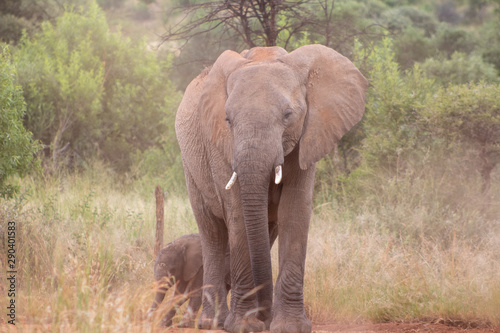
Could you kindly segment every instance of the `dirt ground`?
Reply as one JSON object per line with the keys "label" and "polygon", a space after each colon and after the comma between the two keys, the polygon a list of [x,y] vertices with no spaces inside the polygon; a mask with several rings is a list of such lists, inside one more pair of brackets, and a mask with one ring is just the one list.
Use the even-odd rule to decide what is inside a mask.
{"label": "dirt ground", "polygon": [[[407,333],[419,332],[426,333],[435,333],[439,332],[452,333],[460,332],[465,333],[486,333],[484,332],[500,333],[500,328],[476,327],[482,325],[458,323],[445,323],[440,321],[433,323],[427,323],[423,322],[417,323],[383,323],[375,324],[371,323],[367,324],[342,324],[338,323],[324,324],[313,324],[313,333],[330,333],[334,332],[363,333],[381,332],[394,333],[398,333],[402,332]],[[181,329],[175,328],[161,332],[178,333],[193,333],[197,332],[216,333],[224,333],[225,331],[219,330],[215,331],[211,331],[188,329]]]}
{"label": "dirt ground", "polygon": [[[500,328],[489,328],[485,326],[481,327],[469,327],[471,326],[477,326],[473,324],[463,325],[460,323],[438,323],[440,322],[430,323],[421,322],[419,323],[406,323],[350,324],[330,323],[332,324],[313,324],[313,333],[335,333],[339,332],[356,333],[379,333],[383,332],[390,333],[436,333],[440,332],[451,333],[500,333]],[[154,332],[169,333],[227,333],[222,330],[209,330],[187,329],[173,328],[171,329],[159,330],[155,329]],[[23,326],[22,332],[45,332],[47,328],[36,325]],[[0,323],[0,332],[3,333],[17,332],[15,326],[7,325]],[[128,327],[128,332],[135,332],[134,328]]]}

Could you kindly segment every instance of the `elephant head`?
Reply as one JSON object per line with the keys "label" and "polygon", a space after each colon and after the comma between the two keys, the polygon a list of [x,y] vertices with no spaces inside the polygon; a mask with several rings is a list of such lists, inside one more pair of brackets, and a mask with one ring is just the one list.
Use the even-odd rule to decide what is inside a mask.
{"label": "elephant head", "polygon": [[184,281],[186,282],[192,280],[194,277],[202,267],[202,253],[200,241],[198,235],[186,235],[169,244],[162,249],[160,251],[156,259],[154,267],[154,274],[157,281],[167,278],[169,287],[173,283],[180,281]]}
{"label": "elephant head", "polygon": [[198,109],[202,110],[203,134],[222,154],[234,172],[226,187],[229,192],[233,184],[238,182],[254,283],[262,288],[257,292],[259,307],[269,308],[272,303],[272,283],[268,221],[268,195],[270,188],[281,182],[284,187],[287,183],[285,158],[292,153],[297,154],[299,169],[306,170],[333,149],[342,136],[360,120],[364,112],[365,94],[369,83],[348,59],[331,49],[320,45],[307,45],[289,53],[280,48],[254,48],[241,54],[226,50],[216,61],[207,76],[200,97]]}

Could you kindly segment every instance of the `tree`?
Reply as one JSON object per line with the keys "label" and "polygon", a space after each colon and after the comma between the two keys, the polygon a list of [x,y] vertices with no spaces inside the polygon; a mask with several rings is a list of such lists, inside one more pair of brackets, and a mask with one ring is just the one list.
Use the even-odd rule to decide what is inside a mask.
{"label": "tree", "polygon": [[224,0],[180,5],[173,9],[168,16],[173,19],[181,17],[169,29],[162,37],[162,41],[181,41],[186,42],[195,37],[217,31],[219,37],[235,36],[248,48],[259,46],[280,46],[286,49],[292,46],[293,42],[311,34],[325,45],[332,47],[338,47],[347,41],[353,42],[355,37],[364,36],[380,35],[378,31],[371,29],[377,24],[363,22],[358,13],[369,7],[377,11],[381,9],[371,3],[366,5],[361,2],[349,3],[332,0],[294,0],[290,1],[278,0],[265,1],[261,0]]}
{"label": "tree", "polygon": [[20,81],[23,85],[28,108],[26,120],[27,125],[39,139],[47,145],[53,168],[57,169],[60,156],[70,145],[82,140],[82,134],[91,139],[95,137],[95,132],[99,129],[101,121],[100,113],[102,109],[100,103],[103,93],[104,69],[95,49],[94,38],[104,35],[107,28],[99,9],[94,7],[89,13],[87,22],[82,21],[77,13],[69,12],[59,18],[55,26],[47,21],[42,24],[42,31],[32,39],[25,36],[20,43],[20,49],[16,56],[19,63],[19,71]]}
{"label": "tree", "polygon": [[178,94],[168,79],[169,59],[159,60],[148,50],[144,42],[132,42],[119,34],[110,32],[104,14],[95,1],[91,0],[84,6],[68,9],[55,23],[43,22],[41,31],[32,38],[26,36],[21,40],[18,51],[15,55],[18,63],[18,74],[27,104],[26,125],[46,145],[45,156],[50,158],[52,169],[57,170],[61,164],[73,167],[82,163],[90,157],[97,156],[111,163],[115,169],[122,171],[129,169],[136,155],[153,146],[161,146],[161,140],[171,141],[170,137],[175,137],[172,123],[164,120],[170,119],[178,99]]}
{"label": "tree", "polygon": [[348,57],[352,57],[355,41],[359,40],[368,48],[372,41],[380,39],[387,31],[375,22],[386,7],[378,1],[294,0],[290,1],[276,0],[271,1],[226,0],[222,1],[198,2],[179,1],[179,5],[166,13],[167,32],[162,36],[162,42],[167,42],[180,49],[180,55],[173,60],[175,81],[182,90],[202,69],[213,63],[217,56],[227,49],[239,50],[259,46],[279,46],[291,51],[305,44],[318,43],[331,47]]}
{"label": "tree", "polygon": [[0,40],[9,43],[16,43],[20,40],[24,29],[30,35],[37,31],[44,20],[51,20],[60,15],[64,12],[64,6],[74,5],[84,3],[86,0],[2,0],[0,3]]}
{"label": "tree", "polygon": [[17,174],[21,176],[30,171],[37,162],[33,160],[34,155],[42,147],[32,138],[32,134],[23,127],[22,119],[26,110],[21,88],[15,84],[15,66],[11,64],[9,51],[7,47],[0,45],[0,197],[12,197],[18,191],[17,187],[6,183],[8,176]]}
{"label": "tree", "polygon": [[[184,16],[162,36],[162,41],[188,41],[193,37],[207,33],[221,27],[221,34],[237,34],[247,47],[264,46],[277,46],[280,34],[285,30],[290,32],[288,39],[293,35],[300,32],[310,23],[313,16],[306,5],[308,1],[303,0],[293,1],[273,0],[269,1],[259,0],[239,0],[229,1],[223,0],[190,4],[174,8],[170,16]],[[285,45],[289,41],[282,41]],[[279,20],[282,25],[277,25]]]}

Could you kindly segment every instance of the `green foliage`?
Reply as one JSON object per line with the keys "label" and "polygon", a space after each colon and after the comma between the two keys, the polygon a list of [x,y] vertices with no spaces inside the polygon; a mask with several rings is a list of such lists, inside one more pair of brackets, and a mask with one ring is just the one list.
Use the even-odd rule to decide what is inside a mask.
{"label": "green foliage", "polygon": [[442,22],[446,22],[452,24],[456,24],[460,22],[462,18],[461,17],[457,10],[456,5],[455,3],[451,1],[446,1],[448,2],[441,3],[437,5],[436,6],[436,12],[438,19]]}
{"label": "green foliage", "polygon": [[395,54],[398,63],[405,69],[411,68],[415,62],[419,62],[423,61],[433,53],[434,49],[431,39],[426,37],[423,30],[410,26],[403,29],[403,32],[395,38],[394,46]]}
{"label": "green foliage", "polygon": [[222,38],[218,37],[219,32],[217,29],[212,32],[201,35],[195,36],[188,41],[181,50],[179,56],[175,57],[172,62],[172,80],[180,90],[184,90],[191,81],[206,67],[211,66],[220,54],[227,49],[242,51],[245,47],[240,44],[235,36],[225,36]]}
{"label": "green foliage", "polygon": [[24,29],[30,36],[39,29],[42,22],[47,20],[51,20],[62,14],[65,6],[85,4],[88,0],[2,0],[0,3],[0,40],[8,43],[12,43],[16,44],[21,39]]}
{"label": "green foliage", "polygon": [[97,0],[97,3],[104,9],[118,8],[122,7],[124,3],[127,0]]}
{"label": "green foliage", "polygon": [[12,175],[16,174],[22,176],[40,165],[33,163],[33,157],[41,147],[37,142],[32,139],[32,134],[23,127],[22,121],[25,111],[25,103],[22,94],[21,88],[15,84],[15,68],[10,59],[10,54],[8,48],[0,44],[0,197],[13,197],[18,190],[18,188],[7,183],[7,178]]}
{"label": "green foliage", "polygon": [[423,30],[427,38],[434,34],[437,28],[437,21],[434,16],[418,8],[411,6],[400,6],[402,7],[397,7],[384,12],[383,17],[383,23],[392,31],[398,33],[411,26]]}
{"label": "green foliage", "polygon": [[117,170],[129,170],[132,160],[132,154],[158,144],[162,135],[174,136],[172,123],[163,122],[164,117],[172,112],[179,97],[167,78],[169,60],[160,61],[146,47],[145,42],[133,43],[119,34],[110,32],[104,14],[94,1],[90,1],[87,6],[69,10],[56,20],[55,24],[44,22],[42,30],[32,38],[24,37],[16,54],[19,80],[23,86],[27,107],[26,124],[36,137],[50,147],[47,156],[51,158],[55,170],[63,159],[63,165],[76,166],[84,162],[87,157],[98,156],[111,163]]}
{"label": "green foliage", "polygon": [[391,174],[395,174],[400,165],[399,164],[407,156],[412,153],[419,142],[419,130],[417,123],[419,112],[424,105],[426,100],[433,90],[433,83],[424,76],[420,68],[416,66],[403,77],[395,60],[395,56],[389,39],[385,39],[382,45],[375,47],[368,59],[371,68],[370,78],[373,89],[369,90],[367,98],[365,119],[363,127],[367,138],[363,143],[363,155],[368,165],[375,168],[388,170]]}
{"label": "green foliage", "polygon": [[456,141],[471,142],[479,146],[492,145],[500,145],[500,98],[500,85],[479,83],[477,84],[472,83],[468,85],[457,85],[439,89],[434,97],[434,102],[431,107],[426,108],[427,121],[435,126],[434,134],[448,137],[450,143]]}
{"label": "green foliage", "polygon": [[493,65],[497,71],[497,73],[500,73],[500,45],[497,45],[492,48],[487,50],[483,53],[483,59],[484,61]]}
{"label": "green foliage", "polygon": [[446,24],[441,24],[435,36],[435,42],[437,50],[445,53],[449,58],[454,52],[470,53],[474,49],[475,43],[475,39],[471,33],[461,28],[456,27]]}
{"label": "green foliage", "polygon": [[314,34],[318,42],[333,48],[345,56],[351,56],[353,52],[354,42],[356,38],[361,39],[366,39],[365,33],[376,32],[375,28],[363,31],[373,20],[363,18],[365,16],[359,14],[363,13],[368,16],[369,6],[363,2],[351,1],[337,1],[333,4],[334,6],[330,20],[328,34],[324,34],[326,39],[322,37],[323,32],[319,30],[319,34]]}
{"label": "green foliage", "polygon": [[5,43],[12,42],[17,42],[21,38],[23,29],[25,29],[29,31],[33,30],[32,23],[25,18],[21,17],[17,17],[13,15],[9,14],[0,15],[0,41],[7,42]]}
{"label": "green foliage", "polygon": [[[494,65],[500,76],[500,20],[493,20],[485,24],[480,28],[478,33],[481,37],[479,40],[479,52],[481,52],[485,61]],[[500,5],[498,8],[500,9]]]}
{"label": "green foliage", "polygon": [[451,59],[435,58],[430,58],[426,60],[421,67],[428,77],[433,78],[440,86],[447,86],[451,84],[466,84],[466,83],[483,81],[491,83],[498,82],[500,79],[493,65],[484,62],[480,55],[467,55],[456,51],[451,57]]}

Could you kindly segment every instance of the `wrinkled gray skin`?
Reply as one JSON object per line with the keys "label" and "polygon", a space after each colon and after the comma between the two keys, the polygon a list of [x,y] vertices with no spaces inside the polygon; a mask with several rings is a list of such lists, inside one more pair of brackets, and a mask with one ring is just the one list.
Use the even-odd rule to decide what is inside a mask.
{"label": "wrinkled gray skin", "polygon": [[[148,312],[150,313],[156,310],[163,301],[169,287],[175,287],[173,301],[170,305],[171,308],[162,320],[160,324],[167,327],[172,325],[172,318],[175,316],[177,308],[189,299],[188,307],[184,316],[178,326],[181,327],[193,327],[195,319],[202,302],[203,272],[201,240],[199,234],[188,234],[168,244],[160,250],[156,259],[154,267],[154,275],[156,280],[163,283],[155,294],[155,300]],[[229,266],[229,254],[227,254],[225,271],[227,275],[225,278],[226,284],[226,295],[230,287]]]}
{"label": "wrinkled gray skin", "polygon": [[[210,68],[204,71],[190,83],[179,107],[176,118],[176,131],[181,150],[188,192],[202,240],[204,276],[203,308],[201,319],[201,328],[223,327],[230,332],[258,332],[270,327],[272,332],[311,332],[311,324],[304,311],[303,282],[308,230],[312,207],[312,199],[316,162],[332,150],[343,135],[360,120],[364,112],[365,95],[368,84],[366,80],[350,61],[333,50],[320,45],[307,45],[289,53],[281,48],[254,48],[240,54],[226,50]],[[230,250],[231,292],[231,312],[227,308],[224,284],[224,263],[227,244]],[[270,247],[279,235],[279,273],[273,295]],[[274,170],[279,165],[283,166],[282,182],[276,185]],[[234,171],[238,179],[229,190],[224,189]]]}

